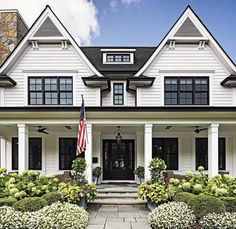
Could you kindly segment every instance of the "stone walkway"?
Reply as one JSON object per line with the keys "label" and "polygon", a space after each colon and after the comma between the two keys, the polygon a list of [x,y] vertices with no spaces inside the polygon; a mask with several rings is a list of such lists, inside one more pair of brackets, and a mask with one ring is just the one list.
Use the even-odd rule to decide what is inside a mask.
{"label": "stone walkway", "polygon": [[122,206],[104,206],[102,207],[97,207],[89,208],[88,211],[90,215],[90,220],[88,225],[85,229],[149,229],[151,228],[147,222],[147,217],[149,213],[150,213],[148,209],[144,207]]}

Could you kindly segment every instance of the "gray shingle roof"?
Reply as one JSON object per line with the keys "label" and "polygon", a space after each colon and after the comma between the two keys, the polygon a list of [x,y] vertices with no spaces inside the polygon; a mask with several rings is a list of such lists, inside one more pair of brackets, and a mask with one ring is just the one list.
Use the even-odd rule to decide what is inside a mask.
{"label": "gray shingle roof", "polygon": [[[155,51],[156,47],[114,47],[110,46],[108,47],[81,47],[81,49],[90,61],[95,67],[100,72],[105,75],[107,74],[118,73],[127,73],[131,75],[136,73],[143,66],[153,53]],[[100,50],[102,49],[137,49],[134,53],[134,64],[103,64],[102,54],[104,53]]]}

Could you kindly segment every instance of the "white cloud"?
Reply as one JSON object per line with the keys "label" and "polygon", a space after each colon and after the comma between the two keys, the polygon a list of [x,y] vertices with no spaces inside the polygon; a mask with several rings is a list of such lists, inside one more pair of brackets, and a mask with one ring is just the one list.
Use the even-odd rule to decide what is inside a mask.
{"label": "white cloud", "polygon": [[118,3],[118,1],[116,0],[110,0],[109,4],[112,10],[115,11],[117,7]]}
{"label": "white cloud", "polygon": [[69,31],[74,37],[77,41],[81,41],[82,44],[90,44],[92,37],[99,35],[100,29],[97,17],[97,9],[93,1],[87,0],[6,0],[0,0],[0,9],[18,9],[22,16],[30,27],[47,4],[51,6],[52,9],[56,14]]}
{"label": "white cloud", "polygon": [[121,2],[127,6],[131,5],[131,4],[140,2],[140,0],[121,0]]}

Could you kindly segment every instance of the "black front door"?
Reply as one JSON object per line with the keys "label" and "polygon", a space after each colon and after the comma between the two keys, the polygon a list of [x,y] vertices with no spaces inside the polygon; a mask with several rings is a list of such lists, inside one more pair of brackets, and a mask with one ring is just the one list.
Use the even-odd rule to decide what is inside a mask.
{"label": "black front door", "polygon": [[115,140],[103,140],[103,179],[106,180],[134,180],[134,175],[133,173],[135,160],[134,159],[134,140],[122,140],[122,142],[118,144]]}

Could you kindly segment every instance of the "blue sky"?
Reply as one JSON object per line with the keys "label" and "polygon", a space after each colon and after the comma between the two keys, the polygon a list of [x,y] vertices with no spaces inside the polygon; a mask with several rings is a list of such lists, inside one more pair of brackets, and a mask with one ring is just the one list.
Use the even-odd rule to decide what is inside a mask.
{"label": "blue sky", "polygon": [[129,46],[155,46],[159,43],[187,6],[190,5],[208,28],[217,40],[234,61],[236,63],[236,46],[235,42],[236,36],[236,0],[130,0],[135,2],[131,4],[123,4],[121,0],[113,0],[117,3],[115,9],[111,9],[111,0],[93,0],[98,10],[98,20],[100,27],[100,35],[92,39],[92,45],[98,46],[102,45]]}

